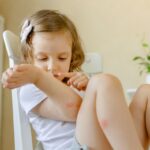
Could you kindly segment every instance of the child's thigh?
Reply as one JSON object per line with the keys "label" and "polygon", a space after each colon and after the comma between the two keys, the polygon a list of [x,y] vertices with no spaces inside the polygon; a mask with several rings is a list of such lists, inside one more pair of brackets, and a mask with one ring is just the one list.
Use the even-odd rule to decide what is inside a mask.
{"label": "child's thigh", "polygon": [[98,150],[103,149],[108,150],[112,150],[112,149],[103,132],[99,124],[96,113],[96,95],[94,94],[95,92],[90,89],[87,89],[84,99],[79,112],[78,115],[77,122],[76,133],[76,137],[78,141],[81,145],[85,144],[90,148],[93,150]]}

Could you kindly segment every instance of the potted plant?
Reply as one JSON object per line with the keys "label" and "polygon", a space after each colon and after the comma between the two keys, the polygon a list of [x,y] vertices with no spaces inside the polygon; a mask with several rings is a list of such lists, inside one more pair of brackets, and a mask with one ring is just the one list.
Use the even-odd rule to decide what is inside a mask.
{"label": "potted plant", "polygon": [[150,48],[149,44],[145,43],[142,43],[142,46],[146,53],[146,55],[142,57],[143,56],[135,56],[133,59],[133,61],[138,61],[139,65],[142,67],[140,71],[140,75],[141,75],[145,72],[147,74],[146,77],[146,83],[150,83]]}

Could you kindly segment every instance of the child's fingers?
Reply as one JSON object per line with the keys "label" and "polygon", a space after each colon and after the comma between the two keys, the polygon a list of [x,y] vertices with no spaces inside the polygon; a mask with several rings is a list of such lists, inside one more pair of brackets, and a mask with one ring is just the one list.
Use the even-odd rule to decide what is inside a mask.
{"label": "child's fingers", "polygon": [[80,90],[85,90],[87,85],[87,80],[85,80],[87,79],[83,80],[77,84],[79,85],[76,87]]}
{"label": "child's fingers", "polygon": [[77,73],[77,72],[73,75],[75,76],[72,76],[69,80],[71,83],[75,80],[81,76],[82,76],[82,73]]}
{"label": "child's fingers", "polygon": [[72,84],[74,85],[73,86],[79,90],[83,90],[86,89],[87,83],[88,83],[87,79],[85,79],[79,82],[75,84],[77,85]]}
{"label": "child's fingers", "polygon": [[9,68],[3,73],[9,74],[13,72],[13,68]]}
{"label": "child's fingers", "polygon": [[72,83],[77,82],[85,78],[87,78],[88,79],[86,75],[84,73],[80,72],[81,73],[76,73],[76,75],[75,75],[68,80],[68,84],[74,84]]}
{"label": "child's fingers", "polygon": [[11,89],[14,88],[18,87],[24,84],[25,82],[26,84],[26,80],[23,79],[25,78],[20,78],[22,77],[18,78],[8,79],[3,85],[3,87]]}
{"label": "child's fingers", "polygon": [[15,83],[9,83],[5,82],[7,83],[3,84],[3,87],[6,88],[13,89],[17,87],[19,87],[19,85]]}
{"label": "child's fingers", "polygon": [[3,81],[5,81],[9,78],[13,76],[12,75],[14,74],[14,72],[13,68],[8,68],[2,75]]}
{"label": "child's fingers", "polygon": [[5,83],[11,74],[11,73],[10,69],[8,69],[4,72],[3,72],[1,80],[3,84]]}
{"label": "child's fingers", "polygon": [[67,82],[71,82],[69,83],[75,85],[77,84],[83,80],[87,79],[85,78],[87,77],[83,75],[78,77],[77,75],[76,78],[74,76],[72,80],[72,78]]}
{"label": "child's fingers", "polygon": [[4,85],[7,81],[7,83],[12,83],[18,81],[16,80],[20,80],[18,77],[20,73],[19,73],[15,71],[11,68],[8,68],[2,75],[2,79],[1,80]]}

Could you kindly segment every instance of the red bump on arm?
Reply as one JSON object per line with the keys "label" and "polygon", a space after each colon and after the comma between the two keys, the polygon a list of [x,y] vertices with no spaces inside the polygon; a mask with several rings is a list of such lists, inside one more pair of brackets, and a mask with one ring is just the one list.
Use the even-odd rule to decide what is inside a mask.
{"label": "red bump on arm", "polygon": [[69,102],[66,104],[67,108],[71,108],[75,106],[76,105],[72,102]]}
{"label": "red bump on arm", "polygon": [[102,128],[103,129],[109,128],[108,127],[109,125],[108,120],[104,119],[102,119],[99,121]]}

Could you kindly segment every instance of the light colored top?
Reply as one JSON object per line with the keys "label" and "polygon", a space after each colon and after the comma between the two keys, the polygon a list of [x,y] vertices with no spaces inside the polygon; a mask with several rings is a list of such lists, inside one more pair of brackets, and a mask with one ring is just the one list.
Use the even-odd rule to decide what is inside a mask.
{"label": "light colored top", "polygon": [[[75,133],[75,123],[58,121],[54,120],[46,119],[48,118],[41,117],[31,111],[32,109],[45,99],[47,98],[47,95],[36,87],[36,86],[32,84],[28,84],[22,87],[21,86],[20,95],[20,102],[23,109],[26,113],[32,126],[35,131],[37,136],[37,140],[41,142],[43,146],[44,150],[67,150],[71,147]],[[74,90],[81,96],[83,96],[83,92],[78,92],[80,91]]]}

